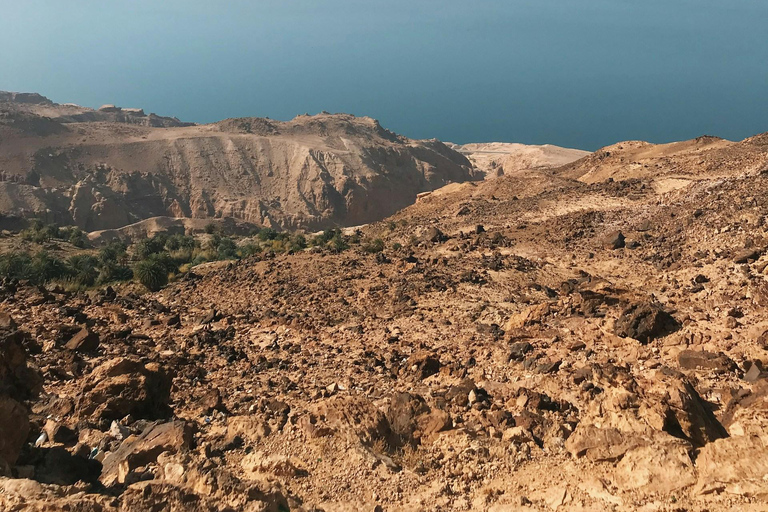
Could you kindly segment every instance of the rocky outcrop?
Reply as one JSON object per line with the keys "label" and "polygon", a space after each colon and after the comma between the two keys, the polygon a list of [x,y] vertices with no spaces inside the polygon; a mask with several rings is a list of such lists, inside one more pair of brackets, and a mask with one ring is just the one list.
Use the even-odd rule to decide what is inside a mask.
{"label": "rocky outcrop", "polygon": [[170,387],[170,379],[165,370],[154,363],[144,364],[137,360],[129,358],[116,358],[95,368],[83,386],[76,408],[76,413],[95,422],[107,422],[120,419],[128,415],[138,418],[152,418],[165,417],[168,413],[168,402]]}
{"label": "rocky outcrop", "polygon": [[30,431],[28,410],[22,401],[33,397],[40,391],[41,378],[27,366],[27,353],[22,344],[27,334],[18,329],[15,320],[5,312],[0,312],[0,475],[7,475],[17,460]]}

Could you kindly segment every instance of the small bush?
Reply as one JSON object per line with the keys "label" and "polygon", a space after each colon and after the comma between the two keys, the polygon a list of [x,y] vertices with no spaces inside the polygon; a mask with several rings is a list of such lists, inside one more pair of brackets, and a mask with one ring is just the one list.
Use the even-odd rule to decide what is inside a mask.
{"label": "small bush", "polygon": [[225,237],[220,240],[217,247],[218,259],[236,259],[238,256],[237,251],[237,247],[235,243],[231,238]]}
{"label": "small bush", "polygon": [[64,262],[57,258],[51,256],[45,251],[40,251],[31,258],[30,267],[31,272],[30,279],[38,284],[42,284],[51,280],[65,277],[69,274],[69,270]]}
{"label": "small bush", "polygon": [[71,256],[67,261],[71,278],[78,285],[86,287],[93,285],[98,277],[99,273],[96,268],[99,262],[97,258],[90,255],[81,254]]}
{"label": "small bush", "polygon": [[182,250],[191,250],[195,248],[196,244],[194,237],[178,234],[176,234],[170,237],[169,237],[164,247],[170,252]]}
{"label": "small bush", "polygon": [[221,242],[222,238],[218,233],[215,233],[211,235],[206,244],[206,249],[215,251],[219,248],[218,247]]}
{"label": "small bush", "polygon": [[260,253],[262,249],[259,245],[252,243],[245,243],[238,248],[238,253],[240,257],[244,258]]}
{"label": "small bush", "polygon": [[75,247],[82,248],[86,246],[87,242],[87,238],[84,232],[79,228],[75,227],[69,231],[68,241]]}
{"label": "small bush", "polygon": [[99,274],[97,280],[97,284],[104,284],[121,281],[127,281],[133,278],[133,271],[128,267],[123,265],[119,265],[113,262],[107,262],[109,263],[102,264],[99,270]]}
{"label": "small bush", "polygon": [[100,249],[98,258],[102,265],[106,265],[112,263],[116,263],[119,261],[124,261],[127,256],[127,247],[125,243],[121,241],[115,240]]}
{"label": "small bush", "polygon": [[301,234],[298,234],[293,237],[290,242],[289,249],[292,252],[298,252],[306,249],[307,245],[307,240],[305,236]]}
{"label": "small bush", "polygon": [[157,291],[164,287],[168,282],[168,266],[166,261],[158,255],[151,255],[150,257],[137,263],[134,267],[133,272],[138,281],[150,291]]}
{"label": "small bush", "polygon": [[325,246],[329,242],[335,237],[341,233],[340,230],[330,228],[324,231],[319,235],[315,236],[311,242],[313,246]]}
{"label": "small bush", "polygon": [[0,255],[0,275],[9,279],[29,279],[31,266],[31,258],[28,253],[18,252],[13,252]]}
{"label": "small bush", "polygon": [[364,244],[362,247],[365,252],[372,253],[378,253],[384,251],[384,242],[381,238],[377,238]]}
{"label": "small bush", "polygon": [[152,254],[158,254],[164,252],[166,244],[169,238],[166,234],[158,234],[150,238],[143,239],[134,245],[134,255],[137,259],[142,260],[149,258]]}
{"label": "small bush", "polygon": [[61,232],[59,227],[53,224],[47,225],[38,219],[35,219],[30,222],[30,227],[24,230],[20,233],[22,239],[28,241],[40,244],[61,237]]}
{"label": "small bush", "polygon": [[263,228],[259,231],[258,236],[259,240],[264,241],[270,240],[274,240],[278,235],[277,231],[271,228]]}
{"label": "small bush", "polygon": [[339,230],[334,237],[330,241],[331,250],[336,253],[340,253],[349,248],[349,245],[344,237]]}

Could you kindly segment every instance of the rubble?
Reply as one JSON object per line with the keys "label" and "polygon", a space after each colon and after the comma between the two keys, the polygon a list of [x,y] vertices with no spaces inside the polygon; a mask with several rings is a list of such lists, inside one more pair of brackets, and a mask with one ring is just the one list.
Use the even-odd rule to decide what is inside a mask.
{"label": "rubble", "polygon": [[[768,503],[765,480],[768,439],[768,321],[765,317],[765,253],[752,251],[743,264],[733,261],[739,251],[765,246],[768,186],[764,176],[750,174],[744,162],[765,161],[766,146],[748,140],[720,158],[718,146],[667,156],[691,171],[684,188],[662,189],[666,166],[629,179],[592,179],[611,162],[628,172],[615,153],[639,150],[631,144],[596,163],[589,159],[545,175],[525,173],[431,194],[386,222],[361,227],[361,240],[382,239],[384,249],[375,255],[354,244],[342,251],[316,248],[194,266],[194,278],[179,276],[161,291],[139,294],[131,284],[117,285],[109,292],[74,292],[9,281],[0,283],[0,509],[109,511],[296,510],[687,510],[695,512],[758,509]],[[605,250],[606,240],[618,232],[637,247]]]}

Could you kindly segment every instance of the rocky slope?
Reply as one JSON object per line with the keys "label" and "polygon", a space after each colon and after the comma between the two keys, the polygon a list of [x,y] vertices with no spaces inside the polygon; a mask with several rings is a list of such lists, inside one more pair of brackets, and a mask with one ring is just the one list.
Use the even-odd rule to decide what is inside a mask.
{"label": "rocky slope", "polygon": [[[314,250],[204,265],[157,294],[137,295],[129,289],[78,294],[3,282],[0,357],[0,406],[14,413],[0,415],[0,454],[13,478],[0,479],[0,507],[4,510],[124,510],[417,511],[489,510],[756,511],[768,508],[768,316],[768,146],[763,135],[737,144],[723,141],[654,147],[629,143],[559,169],[530,171],[479,183],[454,184],[421,197],[416,204],[362,231],[363,239],[383,238],[385,251],[372,255],[354,247],[338,254]],[[658,185],[683,176],[672,188]]]}
{"label": "rocky slope", "polygon": [[0,212],[9,215],[44,217],[48,221],[77,225],[88,231],[116,228],[152,217],[235,218],[243,221],[285,229],[314,229],[361,224],[379,220],[414,202],[417,194],[451,183],[480,178],[466,158],[436,140],[414,141],[387,131],[372,119],[340,114],[301,115],[288,123],[256,118],[228,120],[198,127],[141,111],[106,105],[95,111],[74,105],[58,105],[39,95],[2,93],[0,97]]}

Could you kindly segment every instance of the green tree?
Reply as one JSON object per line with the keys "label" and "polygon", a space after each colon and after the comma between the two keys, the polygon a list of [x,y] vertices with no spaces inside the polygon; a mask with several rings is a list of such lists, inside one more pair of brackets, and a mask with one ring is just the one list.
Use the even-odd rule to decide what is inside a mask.
{"label": "green tree", "polygon": [[150,291],[157,291],[164,287],[168,282],[168,262],[160,255],[151,255],[146,259],[139,261],[134,267],[134,274],[138,281]]}
{"label": "green tree", "polygon": [[97,265],[99,263],[97,258],[91,255],[81,254],[71,256],[67,261],[69,268],[69,272],[74,282],[82,286],[92,286],[98,277]]}
{"label": "green tree", "polygon": [[235,243],[232,239],[227,237],[221,238],[217,247],[217,251],[219,259],[233,259],[237,258],[237,247]]}

